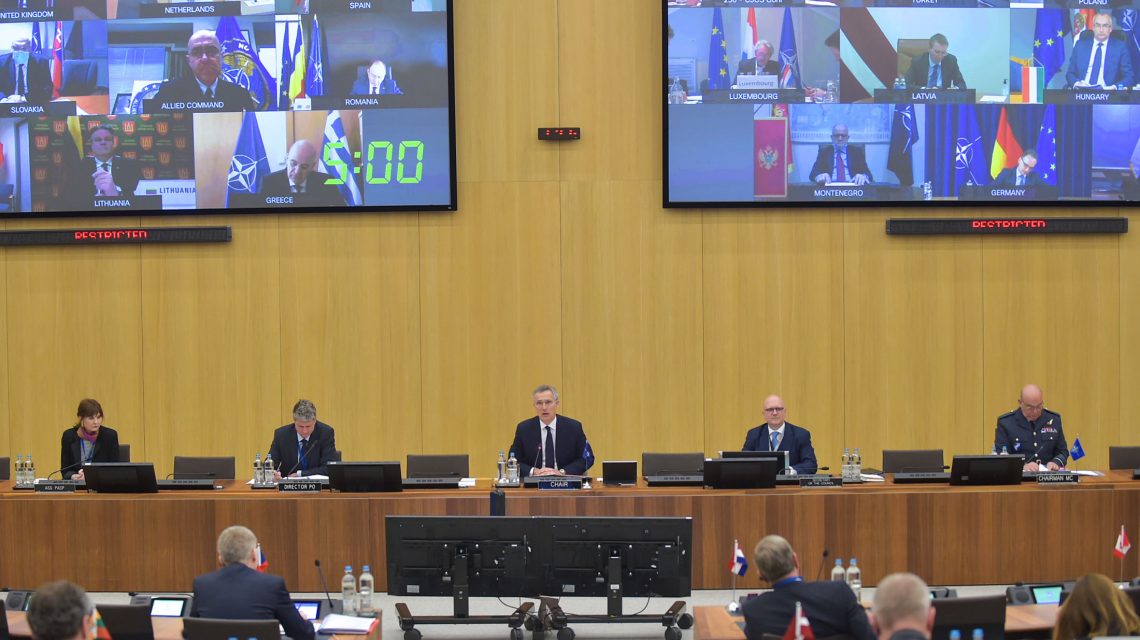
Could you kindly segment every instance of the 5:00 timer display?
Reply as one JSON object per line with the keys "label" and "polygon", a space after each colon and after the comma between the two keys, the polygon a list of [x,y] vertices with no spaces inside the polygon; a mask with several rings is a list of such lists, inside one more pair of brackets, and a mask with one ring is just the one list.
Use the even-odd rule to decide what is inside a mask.
{"label": "5:00 timer display", "polygon": [[[395,183],[400,184],[420,184],[423,174],[423,160],[426,146],[419,140],[403,140],[398,143],[398,154],[394,151],[397,147],[391,141],[381,140],[369,142],[364,163],[363,162],[365,184],[390,184],[393,180],[393,165],[395,165]],[[347,183],[351,173],[360,174],[363,166],[357,164],[349,165],[344,159],[347,155],[347,143],[337,141],[324,145],[323,162],[330,172],[337,174],[326,180],[325,185],[342,185]],[[359,161],[362,155],[360,151],[352,153],[354,159]],[[376,157],[380,153],[384,154],[382,160]],[[382,163],[382,170],[378,170],[376,165]]]}

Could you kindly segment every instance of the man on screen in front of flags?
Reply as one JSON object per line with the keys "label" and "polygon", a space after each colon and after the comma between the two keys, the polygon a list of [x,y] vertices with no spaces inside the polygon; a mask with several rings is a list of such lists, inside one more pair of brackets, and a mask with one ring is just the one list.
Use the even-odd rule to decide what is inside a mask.
{"label": "man on screen in front of flags", "polygon": [[774,45],[767,40],[760,39],[754,47],[754,57],[739,61],[737,75],[778,75],[780,71],[779,63],[772,59]]}
{"label": "man on screen in front of flags", "polygon": [[1127,43],[1123,40],[1110,37],[1113,30],[1113,15],[1109,12],[1098,12],[1093,18],[1091,34],[1087,31],[1082,33],[1077,43],[1073,46],[1066,75],[1067,84],[1073,88],[1101,87],[1106,88],[1126,88],[1132,86],[1135,80],[1131,57]]}
{"label": "man on screen in front of flags", "polygon": [[967,88],[956,57],[948,52],[949,43],[945,35],[937,33],[929,38],[929,55],[913,57],[905,78],[908,88],[926,87],[946,89],[951,88],[963,89]]}
{"label": "man on screen in front of flags", "polygon": [[187,44],[187,61],[192,73],[176,79],[164,81],[152,101],[150,111],[198,110],[253,111],[256,107],[249,90],[229,81],[221,72],[221,44],[213,31],[201,30],[191,35]]}
{"label": "man on screen in front of flags", "polygon": [[1044,408],[1043,393],[1039,386],[1030,383],[1022,389],[1018,402],[1019,408],[1003,414],[998,418],[995,436],[994,448],[997,452],[1024,456],[1024,470],[1030,472],[1046,470],[1054,471],[1064,467],[1068,459],[1069,451],[1063,432],[1060,414]]}
{"label": "man on screen in front of flags", "polygon": [[1028,149],[1023,152],[1016,168],[1003,168],[995,179],[994,184],[998,186],[1039,186],[1044,184],[1042,177],[1035,170],[1038,160],[1036,150]]}
{"label": "man on screen in front of flags", "polygon": [[0,103],[45,103],[51,101],[53,94],[53,87],[48,59],[40,54],[31,53],[31,37],[19,37],[11,43],[11,52],[0,56]]}
{"label": "man on screen in front of flags", "polygon": [[864,186],[872,181],[872,175],[866,161],[865,151],[862,146],[852,146],[848,144],[849,138],[848,127],[844,124],[835,124],[831,135],[832,143],[820,145],[817,157],[809,174],[814,182],[820,185],[826,185],[832,183],[851,183]]}
{"label": "man on screen in front of flags", "polygon": [[345,206],[345,199],[334,184],[329,184],[330,175],[316,170],[318,159],[318,153],[315,146],[307,140],[302,139],[293,144],[286,157],[286,168],[269,174],[262,182],[260,194],[277,196],[288,195],[297,196],[299,201],[309,204],[329,206]]}
{"label": "man on screen in front of flags", "polygon": [[873,640],[875,636],[866,613],[846,582],[834,581],[805,582],[801,575],[800,560],[787,540],[779,535],[768,535],[756,545],[754,559],[763,579],[771,585],[773,590],[748,600],[742,606],[746,635],[749,640],[759,640],[766,634],[783,635],[795,613],[796,603],[800,603],[816,638],[843,635],[859,640]]}

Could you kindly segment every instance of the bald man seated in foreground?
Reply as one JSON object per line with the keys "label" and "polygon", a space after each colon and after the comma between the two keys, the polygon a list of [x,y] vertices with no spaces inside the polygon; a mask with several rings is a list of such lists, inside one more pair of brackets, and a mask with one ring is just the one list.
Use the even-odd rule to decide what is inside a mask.
{"label": "bald man seated in foreground", "polygon": [[935,609],[931,604],[930,589],[922,579],[911,573],[896,573],[888,576],[879,583],[875,591],[870,621],[880,640],[930,640],[935,620]]}

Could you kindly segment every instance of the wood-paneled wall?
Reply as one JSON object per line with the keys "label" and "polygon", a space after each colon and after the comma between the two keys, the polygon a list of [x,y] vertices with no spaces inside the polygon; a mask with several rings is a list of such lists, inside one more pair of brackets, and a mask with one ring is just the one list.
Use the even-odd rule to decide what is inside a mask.
{"label": "wood-paneled wall", "polygon": [[[1021,384],[1035,380],[1091,454],[1085,467],[1105,467],[1108,444],[1140,444],[1140,393],[1140,237],[906,238],[885,236],[886,217],[929,214],[922,209],[668,210],[662,209],[659,0],[460,0],[455,3],[459,212],[145,218],[146,225],[230,224],[235,240],[228,245],[3,249],[0,257],[0,453],[33,453],[42,474],[56,467],[60,436],[81,397],[97,397],[136,459],[153,460],[164,475],[176,455],[236,455],[241,470],[301,396],[314,400],[349,459],[401,459],[409,452],[470,452],[474,474],[490,474],[496,452],[509,444],[514,424],[531,413],[528,391],[541,382],[560,386],[564,412],[584,421],[599,458],[637,458],[643,450],[712,452],[741,446],[746,429],[762,420],[759,404],[765,393],[782,393],[792,421],[812,428],[821,463],[835,466],[843,446],[861,446],[868,464],[877,464],[881,448],[942,447],[949,454],[987,450],[996,415],[1013,407]],[[535,141],[536,127],[553,124],[583,126],[582,141],[558,144]],[[2,222],[7,229],[66,227],[91,221]],[[1130,215],[1127,210],[1107,208],[1074,215]],[[975,208],[936,213],[973,216]],[[138,218],[99,224],[138,225]]]}

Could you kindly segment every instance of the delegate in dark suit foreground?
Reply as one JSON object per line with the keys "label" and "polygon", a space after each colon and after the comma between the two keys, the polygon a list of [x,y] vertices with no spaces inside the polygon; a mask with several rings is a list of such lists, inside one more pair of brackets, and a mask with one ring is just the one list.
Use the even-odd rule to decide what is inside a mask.
{"label": "delegate in dark suit foreground", "polygon": [[799,560],[786,539],[770,534],[760,541],[754,552],[754,559],[765,581],[772,585],[773,590],[746,601],[742,606],[746,635],[749,640],[761,640],[765,633],[783,636],[794,616],[796,601],[801,604],[815,637],[820,638],[842,634],[850,636],[856,640],[874,640],[875,636],[870,626],[866,613],[851,589],[845,582],[803,582]]}
{"label": "delegate in dark suit foreground", "polygon": [[[556,413],[559,402],[557,390],[547,384],[536,389],[532,396],[538,416],[519,422],[510,450],[519,462],[521,478],[531,475],[583,475],[593,465],[594,457],[580,422]],[[553,453],[547,443],[547,427],[552,427],[550,442],[553,446]]]}
{"label": "delegate in dark suit foreground", "polygon": [[337,460],[334,429],[327,424],[317,421],[315,407],[309,400],[298,400],[293,409],[294,422],[275,429],[269,455],[273,458],[278,480],[282,476],[295,476],[328,475],[327,463]]}
{"label": "delegate in dark suit foreground", "polygon": [[770,395],[764,401],[763,411],[767,422],[748,431],[742,451],[772,451],[772,434],[779,433],[776,444],[775,450],[788,452],[788,462],[795,474],[813,474],[817,471],[818,465],[808,430],[785,421],[786,408],[780,396]]}
{"label": "delegate in dark suit foreground", "polygon": [[315,633],[312,623],[302,618],[294,606],[283,577],[257,572],[257,541],[251,530],[241,526],[230,526],[220,534],[217,545],[218,561],[222,568],[194,579],[193,586],[194,598],[191,613],[192,617],[241,620],[276,619],[283,627],[286,635],[296,640],[314,640]]}
{"label": "delegate in dark suit foreground", "polygon": [[89,462],[120,462],[118,433],[113,429],[103,425],[103,411],[101,405],[95,399],[84,399],[79,404],[77,413],[78,423],[63,432],[61,440],[61,452],[60,471],[63,478],[83,479],[82,465]]}

